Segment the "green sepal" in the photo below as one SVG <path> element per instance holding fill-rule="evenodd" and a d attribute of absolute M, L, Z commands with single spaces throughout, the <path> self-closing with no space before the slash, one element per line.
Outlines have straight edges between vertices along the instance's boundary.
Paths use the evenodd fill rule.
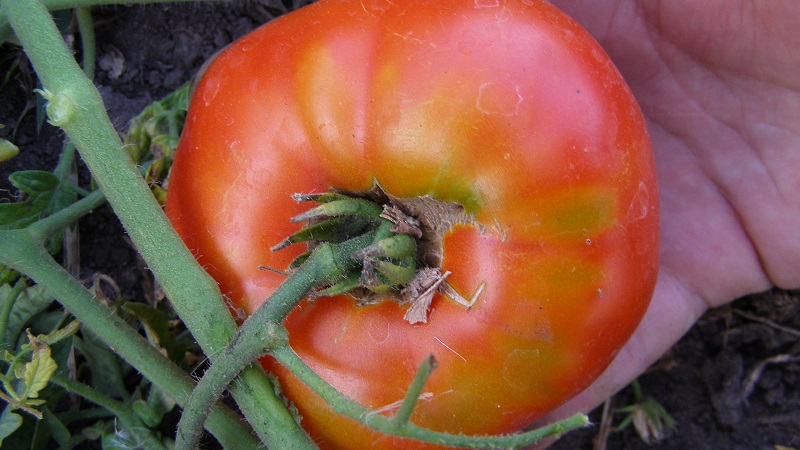
<path fill-rule="evenodd" d="M 345 279 L 317 292 L 312 295 L 313 298 L 320 297 L 331 297 L 348 293 L 350 291 L 359 287 L 360 283 L 360 276 L 356 273 Z"/>
<path fill-rule="evenodd" d="M 396 262 L 397 263 L 387 260 L 379 260 L 375 261 L 375 270 L 389 281 L 394 287 L 406 284 L 412 280 L 416 272 L 415 262 L 413 257 L 405 257 Z"/>
<path fill-rule="evenodd" d="M 362 216 L 357 216 L 353 217 L 340 217 L 321 222 L 308 226 L 293 234 L 271 248 L 272 251 L 277 251 L 295 243 L 323 240 L 334 243 L 338 243 L 352 238 L 363 233 L 369 224 L 374 222 L 374 219 Z"/>
<path fill-rule="evenodd" d="M 375 243 L 353 254 L 353 258 L 357 259 L 376 258 L 400 258 L 413 257 L 416 253 L 416 241 L 412 236 L 405 234 L 395 234 L 395 235 L 382 239 Z"/>
<path fill-rule="evenodd" d="M 354 215 L 355 216 L 379 217 L 382 211 L 382 207 L 368 200 L 351 198 L 343 200 L 335 200 L 328 203 L 324 203 L 290 219 L 294 222 L 320 218 L 329 218 Z"/>
<path fill-rule="evenodd" d="M 413 257 L 408 257 L 393 261 L 382 259 L 368 259 L 364 261 L 360 279 L 360 285 L 376 293 L 384 293 L 397 288 L 411 281 L 415 275 L 416 269 Z"/>
<path fill-rule="evenodd" d="M 311 251 L 307 251 L 298 256 L 293 260 L 290 263 L 287 269 L 290 272 L 300 267 L 310 256 L 312 252 Z"/>

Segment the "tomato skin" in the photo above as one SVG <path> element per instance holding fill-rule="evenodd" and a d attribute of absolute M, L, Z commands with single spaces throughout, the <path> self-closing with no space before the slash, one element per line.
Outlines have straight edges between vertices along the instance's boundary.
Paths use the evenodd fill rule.
<path fill-rule="evenodd" d="M 658 196 L 653 158 L 645 123 L 630 91 L 600 46 L 576 23 L 547 3 L 537 0 L 443 0 L 408 2 L 323 0 L 271 22 L 231 45 L 210 65 L 196 89 L 170 179 L 167 213 L 181 236 L 234 304 L 251 314 L 285 278 L 259 266 L 284 267 L 304 249 L 268 250 L 299 227 L 288 220 L 308 207 L 293 202 L 290 193 L 321 192 L 331 187 L 365 191 L 376 179 L 392 196 L 409 197 L 426 194 L 463 204 L 485 229 L 459 225 L 446 236 L 443 269 L 452 272 L 449 283 L 467 298 L 484 282 L 485 288 L 470 311 L 444 296 L 435 297 L 428 324 L 409 325 L 403 318 L 404 308 L 389 302 L 357 308 L 349 297 L 323 298 L 301 304 L 286 320 L 294 350 L 320 375 L 351 398 L 373 409 L 401 400 L 422 359 L 433 353 L 439 363 L 411 420 L 428 428 L 466 434 L 508 433 L 520 429 L 577 394 L 601 374 L 637 326 L 648 305 L 657 274 L 658 238 Z M 266 357 L 262 365 L 279 376 L 284 390 L 303 415 L 303 424 L 322 447 L 426 448 L 403 439 L 382 436 L 338 415 L 284 369 Z"/>

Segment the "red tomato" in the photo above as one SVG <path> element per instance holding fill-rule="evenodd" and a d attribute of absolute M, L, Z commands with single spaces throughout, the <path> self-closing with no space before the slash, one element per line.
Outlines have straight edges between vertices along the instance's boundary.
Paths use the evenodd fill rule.
<path fill-rule="evenodd" d="M 171 175 L 167 211 L 179 233 L 229 298 L 250 314 L 285 278 L 259 266 L 286 267 L 304 248 L 268 249 L 299 228 L 288 219 L 309 207 L 294 202 L 289 194 L 327 191 L 329 187 L 366 191 L 376 179 L 388 193 L 402 198 L 428 194 L 464 205 L 485 230 L 460 225 L 446 235 L 443 270 L 452 272 L 449 283 L 467 298 L 484 282 L 485 288 L 470 311 L 443 295 L 434 298 L 428 324 L 411 325 L 403 319 L 404 307 L 388 302 L 358 308 L 348 296 L 304 302 L 286 319 L 293 347 L 308 364 L 343 393 L 371 408 L 382 408 L 401 400 L 423 358 L 432 353 L 439 363 L 411 420 L 428 428 L 466 434 L 507 433 L 520 429 L 580 392 L 601 374 L 634 330 L 647 307 L 656 280 L 658 245 L 658 196 L 652 151 L 643 117 L 627 85 L 598 44 L 578 24 L 546 2 L 536 0 L 321 1 L 269 23 L 234 43 L 209 66 L 196 90 Z M 285 370 L 266 357 L 262 364 L 278 375 L 285 391 L 303 415 L 302 423 L 322 447 L 412 448 L 412 441 L 382 436 L 338 415 Z"/>

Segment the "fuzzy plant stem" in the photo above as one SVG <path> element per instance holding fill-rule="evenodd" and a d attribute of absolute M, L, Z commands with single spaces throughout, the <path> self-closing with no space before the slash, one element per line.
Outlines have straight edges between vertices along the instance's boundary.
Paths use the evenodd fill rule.
<path fill-rule="evenodd" d="M 483 449 L 502 448 L 520 448 L 531 445 L 548 437 L 557 436 L 565 432 L 589 425 L 588 417 L 583 414 L 578 414 L 549 425 L 523 433 L 497 436 L 470 436 L 450 434 L 426 429 L 404 420 L 398 415 L 394 417 L 388 417 L 373 411 L 357 403 L 334 388 L 309 367 L 287 344 L 270 349 L 271 356 L 292 372 L 331 406 L 335 412 L 352 418 L 374 430 L 390 435 L 410 438 L 441 445 L 463 448 L 479 448 Z M 421 387 L 412 385 L 403 404 L 416 401 L 415 395 Z M 426 376 L 415 377 L 415 383 L 424 383 Z M 426 363 L 422 364 L 421 371 L 427 370 Z"/>
<path fill-rule="evenodd" d="M 176 450 L 191 450 L 197 447 L 202 433 L 203 423 L 210 408 L 238 373 L 245 367 L 277 345 L 288 345 L 288 331 L 283 327 L 282 322 L 292 309 L 315 288 L 337 281 L 358 265 L 350 256 L 354 252 L 369 245 L 373 240 L 374 235 L 366 234 L 340 244 L 324 243 L 315 248 L 307 260 L 279 286 L 260 308 L 243 323 L 231 345 L 217 358 L 198 384 L 186 407 L 179 423 L 175 446 Z"/>
<path fill-rule="evenodd" d="M 93 294 L 74 278 L 50 256 L 40 242 L 26 230 L 0 231 L 0 263 L 10 266 L 34 280 L 68 309 L 73 315 L 102 339 L 141 373 L 170 395 L 178 404 L 186 404 L 194 386 L 193 380 L 165 356 L 151 346 L 148 341 L 104 304 L 94 298 Z M 209 419 L 208 428 L 225 447 L 242 444 L 255 448 L 260 444 L 250 433 L 249 429 L 232 411 L 216 408 Z"/>
<path fill-rule="evenodd" d="M 196 448 L 202 435 L 203 422 L 209 408 L 239 372 L 259 356 L 270 354 L 292 371 L 305 383 L 330 404 L 335 411 L 346 415 L 388 435 L 402 436 L 445 445 L 475 448 L 519 447 L 588 424 L 586 415 L 579 414 L 557 423 L 529 432 L 505 436 L 474 437 L 437 432 L 414 425 L 408 421 L 426 382 L 436 365 L 435 359 L 429 357 L 423 362 L 396 415 L 390 418 L 373 412 L 350 399 L 326 382 L 303 362 L 290 347 L 287 331 L 282 324 L 287 315 L 311 290 L 340 280 L 353 270 L 359 270 L 359 263 L 351 256 L 375 242 L 380 232 L 365 234 L 338 244 L 324 243 L 317 246 L 306 261 L 295 270 L 262 305 L 259 309 L 244 322 L 232 343 L 215 361 L 198 384 L 185 408 L 178 427 L 175 450 L 191 450 Z"/>
<path fill-rule="evenodd" d="M 205 352 L 212 357 L 224 350 L 236 334 L 237 328 L 213 279 L 205 273 L 174 230 L 126 152 L 106 113 L 99 92 L 82 71 L 67 48 L 45 6 L 37 0 L 0 0 L 0 4 L 41 80 L 48 103 L 47 110 L 51 123 L 62 128 L 76 146 L 132 240 L 170 299 L 176 310 Z M 249 370 L 231 391 L 261 439 L 274 448 L 302 447 L 310 444 L 306 435 L 276 395 L 270 381 L 260 369 Z"/>
<path fill-rule="evenodd" d="M 87 7 L 76 8 L 75 15 L 80 35 L 83 58 L 83 69 L 86 76 L 90 80 L 94 79 L 96 59 L 96 42 L 95 38 L 94 25 L 91 14 L 91 9 Z"/>

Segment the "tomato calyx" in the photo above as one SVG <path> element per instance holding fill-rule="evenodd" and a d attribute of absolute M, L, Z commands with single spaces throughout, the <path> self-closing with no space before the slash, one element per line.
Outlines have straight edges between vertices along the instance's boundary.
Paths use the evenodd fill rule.
<path fill-rule="evenodd" d="M 351 258 L 359 263 L 356 269 L 345 271 L 346 277 L 313 293 L 310 298 L 346 294 L 356 299 L 360 306 L 388 300 L 410 305 L 404 317 L 411 324 L 427 322 L 429 309 L 435 293 L 439 292 L 469 308 L 476 299 L 466 300 L 446 282 L 449 272 L 442 272 L 444 234 L 457 225 L 481 226 L 458 203 L 441 201 L 427 195 L 411 198 L 398 198 L 386 193 L 376 181 L 372 189 L 365 191 L 350 191 L 335 189 L 325 193 L 292 195 L 298 202 L 315 202 L 319 205 L 292 218 L 292 222 L 305 222 L 305 226 L 273 247 L 274 252 L 294 244 L 305 243 L 308 249 L 289 264 L 289 272 L 297 269 L 321 242 L 339 243 L 368 235 L 372 235 L 371 244 L 352 253 Z"/>

